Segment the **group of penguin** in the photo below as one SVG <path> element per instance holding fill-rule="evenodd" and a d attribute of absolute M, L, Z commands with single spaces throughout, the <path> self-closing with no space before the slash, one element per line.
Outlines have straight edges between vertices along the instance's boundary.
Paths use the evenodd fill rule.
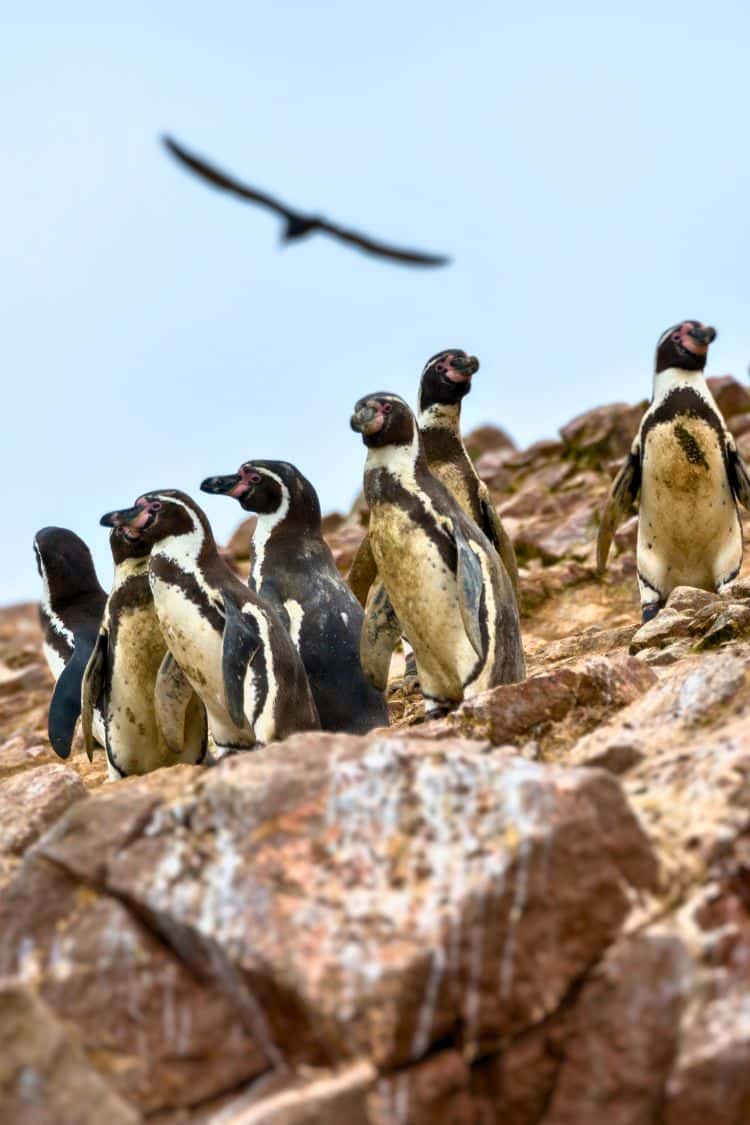
<path fill-rule="evenodd" d="M 519 607 L 519 578 L 513 546 L 462 442 L 460 409 L 480 363 L 458 348 L 433 355 L 422 372 L 416 417 L 402 397 L 381 391 L 358 400 L 350 422 L 367 447 L 364 486 L 370 525 L 345 582 L 322 535 L 320 505 L 314 488 L 292 463 L 248 460 L 234 474 L 205 478 L 201 491 L 232 497 L 256 516 L 249 581 L 244 584 L 219 553 L 206 515 L 189 495 L 171 488 L 145 493 L 130 507 L 109 512 L 99 521 L 110 530 L 115 579 L 108 597 L 98 582 L 89 550 L 72 530 L 50 527 L 38 532 L 33 544 L 43 585 L 41 609 L 45 654 L 56 681 L 49 712 L 49 739 L 58 755 L 68 757 L 79 716 L 89 758 L 96 742 L 104 747 L 112 780 L 179 762 L 207 763 L 312 729 L 361 733 L 389 724 L 385 694 L 393 650 L 403 638 L 411 650 L 427 717 L 440 715 L 476 693 L 525 678 Z M 603 572 L 614 533 L 640 497 L 637 562 L 643 621 L 654 616 L 678 584 L 720 591 L 740 572 L 743 546 L 737 501 L 750 508 L 750 478 L 703 375 L 714 328 L 687 320 L 665 331 L 657 344 L 653 398 L 601 516 L 597 567 Z"/>

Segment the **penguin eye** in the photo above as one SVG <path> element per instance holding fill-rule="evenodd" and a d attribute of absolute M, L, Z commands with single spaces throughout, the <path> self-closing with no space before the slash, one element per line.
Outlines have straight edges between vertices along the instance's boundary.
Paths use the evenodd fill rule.
<path fill-rule="evenodd" d="M 151 505 L 151 509 L 152 511 L 156 511 L 161 510 L 162 506 L 161 502 L 157 501 L 153 501 Z"/>
<path fill-rule="evenodd" d="M 680 342 L 681 338 L 681 335 L 679 331 L 677 331 L 672 333 L 672 340 L 675 342 Z"/>
<path fill-rule="evenodd" d="M 389 402 L 385 402 L 382 406 L 383 413 L 390 413 L 392 410 L 392 404 Z"/>
<path fill-rule="evenodd" d="M 254 484 L 258 484 L 261 480 L 261 476 L 254 472 L 248 475 L 248 479 L 250 483 Z"/>

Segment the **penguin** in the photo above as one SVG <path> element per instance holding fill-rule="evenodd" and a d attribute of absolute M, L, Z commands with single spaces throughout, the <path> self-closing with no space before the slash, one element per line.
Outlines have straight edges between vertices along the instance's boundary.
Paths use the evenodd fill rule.
<path fill-rule="evenodd" d="M 176 490 L 158 490 L 140 496 L 133 507 L 108 513 L 99 521 L 105 526 L 122 527 L 127 538 L 138 541 L 149 550 L 148 579 L 161 631 L 173 657 L 204 704 L 218 757 L 281 739 L 294 732 L 319 729 L 319 721 L 304 668 L 289 635 L 272 609 L 234 574 L 220 556 L 206 515 L 188 495 Z"/>
<path fill-rule="evenodd" d="M 657 342 L 652 400 L 643 417 L 629 455 L 617 475 L 601 517 L 597 548 L 597 570 L 604 573 L 613 535 L 640 495 L 637 547 L 637 570 L 643 622 L 654 618 L 675 586 L 686 585 L 719 592 L 739 574 L 744 546 L 737 501 L 750 508 L 750 477 L 703 375 L 709 347 L 717 335 L 715 328 L 687 319 L 666 330 Z"/>
<path fill-rule="evenodd" d="M 141 539 L 128 537 L 124 528 L 114 527 L 109 537 L 115 568 L 113 586 L 104 611 L 101 628 L 82 681 L 82 724 L 87 752 L 91 757 L 94 706 L 98 705 L 104 718 L 105 743 L 110 781 L 181 762 L 199 764 L 204 760 L 207 748 L 207 726 L 204 706 L 167 648 L 156 613 L 148 577 L 149 549 Z"/>
<path fill-rule="evenodd" d="M 74 731 L 80 714 L 82 680 L 88 660 L 95 645 L 107 598 L 98 580 L 89 548 L 79 536 L 69 529 L 58 527 L 45 527 L 36 533 L 33 543 L 37 567 L 42 581 L 43 592 L 40 604 L 40 619 L 43 632 L 43 651 L 49 667 L 56 681 L 51 700 L 48 719 L 48 736 L 53 749 L 63 759 L 70 755 Z M 105 741 L 103 717 L 96 709 L 92 718 L 93 735 L 102 747 Z"/>
<path fill-rule="evenodd" d="M 518 609 L 510 578 L 499 556 L 477 525 L 466 516 L 453 496 L 430 471 L 416 419 L 403 398 L 380 391 L 357 401 L 350 426 L 361 435 L 368 450 L 364 478 L 365 495 L 370 509 L 370 539 L 379 579 L 368 596 L 362 646 L 363 666 L 377 685 L 387 677 L 390 648 L 400 629 L 413 649 L 427 714 L 433 715 L 496 685 L 518 681 L 526 677 Z"/>
<path fill-rule="evenodd" d="M 520 588 L 517 561 L 512 543 L 497 513 L 486 485 L 479 477 L 464 444 L 461 432 L 461 401 L 471 391 L 472 377 L 479 368 L 479 360 L 460 349 L 443 350 L 428 360 L 422 372 L 420 381 L 418 422 L 430 471 L 452 494 L 462 509 L 479 527 L 498 552 L 511 580 L 520 607 Z M 360 546 L 350 569 L 349 583 L 363 605 L 376 572 L 367 536 Z"/>
<path fill-rule="evenodd" d="M 364 615 L 360 605 L 338 571 L 330 549 L 322 536 L 320 503 L 313 485 L 289 462 L 256 460 L 243 463 L 235 475 L 207 477 L 200 486 L 203 492 L 229 495 L 238 500 L 244 510 L 258 513 L 253 538 L 253 561 L 248 584 L 274 608 L 288 629 L 304 665 L 323 730 L 364 733 L 376 727 L 388 725 L 388 711 L 383 692 L 376 689 L 364 675 L 359 660 L 360 637 Z"/>

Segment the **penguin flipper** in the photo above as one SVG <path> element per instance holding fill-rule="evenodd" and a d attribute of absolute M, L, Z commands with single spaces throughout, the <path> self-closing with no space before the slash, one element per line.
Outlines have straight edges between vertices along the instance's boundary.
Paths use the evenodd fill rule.
<path fill-rule="evenodd" d="M 729 460 L 730 482 L 736 498 L 746 509 L 750 509 L 750 478 L 747 467 L 733 443 L 729 450 Z"/>
<path fill-rule="evenodd" d="M 261 640 L 255 622 L 243 613 L 240 607 L 229 592 L 225 592 L 223 596 L 225 619 L 222 647 L 222 672 L 227 710 L 233 723 L 239 727 L 247 726 L 247 721 L 244 708 L 244 687 L 247 670 L 261 645 Z"/>
<path fill-rule="evenodd" d="M 194 693 L 192 686 L 171 653 L 167 650 L 157 673 L 154 694 L 154 704 L 156 723 L 170 752 L 176 756 L 182 755 L 185 744 L 185 726 L 187 710 Z"/>
<path fill-rule="evenodd" d="M 613 483 L 609 497 L 602 513 L 597 541 L 597 573 L 601 575 L 605 571 L 612 540 L 618 527 L 629 515 L 640 491 L 641 479 L 641 468 L 639 451 L 634 450 L 629 455 Z"/>
<path fill-rule="evenodd" d="M 478 657 L 485 658 L 485 647 L 482 641 L 479 616 L 484 585 L 484 576 L 479 558 L 472 550 L 458 522 L 453 520 L 453 535 L 457 551 L 457 582 L 460 613 L 467 636 Z"/>
<path fill-rule="evenodd" d="M 504 565 L 514 591 L 519 608 L 521 603 L 521 594 L 517 560 L 512 542 L 493 504 L 487 487 L 484 482 L 480 482 L 479 498 L 483 524 L 483 530 L 495 547 Z"/>
<path fill-rule="evenodd" d="M 401 627 L 383 584 L 378 581 L 372 588 L 368 599 L 360 637 L 360 661 L 364 674 L 374 687 L 381 691 L 386 689 L 393 650 L 401 635 Z"/>
<path fill-rule="evenodd" d="M 108 633 L 103 628 L 99 633 L 84 670 L 79 694 L 80 700 L 82 727 L 87 758 L 92 762 L 95 743 L 93 732 L 94 711 L 103 692 L 108 646 Z"/>
<path fill-rule="evenodd" d="M 370 589 L 377 577 L 377 565 L 372 550 L 369 535 L 367 533 L 360 544 L 350 568 L 347 580 L 352 591 L 364 609 L 366 606 Z"/>

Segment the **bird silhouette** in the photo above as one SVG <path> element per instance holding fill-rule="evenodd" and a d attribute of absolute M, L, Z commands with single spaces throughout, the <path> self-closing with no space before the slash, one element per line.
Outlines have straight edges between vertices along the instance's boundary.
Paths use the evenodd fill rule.
<path fill-rule="evenodd" d="M 314 232 L 324 233 L 357 247 L 367 253 L 410 265 L 429 266 L 438 266 L 446 264 L 451 260 L 447 257 L 394 247 L 332 223 L 322 217 L 294 211 L 272 196 L 244 184 L 209 164 L 187 150 L 169 136 L 164 136 L 162 140 L 166 148 L 180 163 L 219 189 L 235 195 L 244 200 L 259 204 L 281 216 L 286 224 L 281 238 L 287 243 Z"/>

